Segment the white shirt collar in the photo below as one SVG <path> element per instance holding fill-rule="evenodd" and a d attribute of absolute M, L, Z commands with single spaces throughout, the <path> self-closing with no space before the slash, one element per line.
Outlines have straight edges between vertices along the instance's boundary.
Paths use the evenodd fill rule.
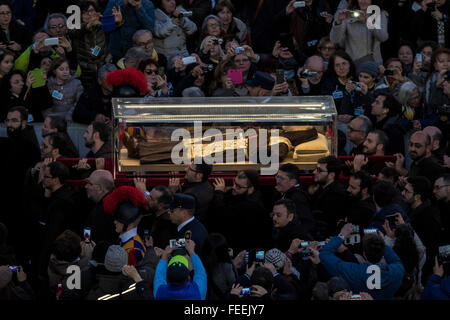
<path fill-rule="evenodd" d="M 183 227 L 195 219 L 195 217 L 193 217 L 188 220 L 184 222 L 177 227 L 177 231 L 179 232 Z"/>
<path fill-rule="evenodd" d="M 132 238 L 137 235 L 137 228 L 134 228 L 120 235 L 119 237 L 122 243 L 124 243 L 128 240 Z"/>

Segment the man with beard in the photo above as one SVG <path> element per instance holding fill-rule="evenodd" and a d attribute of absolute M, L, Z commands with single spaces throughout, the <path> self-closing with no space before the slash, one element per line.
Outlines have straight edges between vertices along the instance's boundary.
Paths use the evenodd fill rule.
<path fill-rule="evenodd" d="M 441 167 L 444 163 L 445 147 L 443 144 L 441 147 L 442 135 L 442 131 L 438 128 L 434 126 L 426 126 L 422 131 L 430 136 L 431 140 L 431 146 L 432 144 L 431 151 L 432 155 L 437 161 Z"/>
<path fill-rule="evenodd" d="M 85 140 L 85 144 L 87 148 L 92 149 L 87 153 L 86 158 L 111 158 L 113 154 L 112 151 L 112 145 L 110 139 L 110 129 L 108 125 L 103 122 L 97 121 L 93 121 L 87 128 L 83 136 Z"/>
<path fill-rule="evenodd" d="M 292 200 L 284 199 L 285 200 L 280 200 L 275 203 L 273 208 L 272 217 L 274 230 L 273 235 L 273 247 L 277 248 L 283 252 L 288 251 L 293 239 L 299 239 L 308 241 L 313 239 L 309 233 L 305 229 L 299 221 L 296 212 L 295 204 Z"/>
<path fill-rule="evenodd" d="M 292 200 L 295 204 L 297 216 L 300 222 L 308 233 L 314 233 L 315 223 L 311 213 L 310 206 L 308 202 L 308 195 L 302 190 L 298 180 L 300 173 L 298 167 L 293 164 L 285 164 L 280 166 L 279 170 L 275 176 L 276 184 L 275 189 L 277 192 L 275 195 L 274 201 L 288 199 Z"/>
<path fill-rule="evenodd" d="M 62 117 L 55 115 L 48 115 L 45 119 L 43 124 L 41 128 L 41 134 L 43 138 L 47 135 L 51 133 L 59 133 L 64 136 L 67 146 L 65 147 L 70 149 L 70 155 L 66 154 L 67 157 L 76 158 L 80 157 L 78 151 L 69 135 L 67 131 L 67 121 Z"/>
<path fill-rule="evenodd" d="M 322 87 L 322 79 L 324 72 L 324 60 L 319 56 L 315 55 L 308 58 L 305 63 L 303 67 L 298 70 L 297 74 L 300 84 L 297 85 L 300 89 L 299 95 L 320 95 Z M 308 76 L 305 74 L 301 74 L 306 70 L 316 72 L 316 74 Z"/>
<path fill-rule="evenodd" d="M 369 118 L 363 115 L 359 115 L 359 116 L 350 121 L 347 127 L 347 138 L 355 147 L 350 151 L 350 155 L 355 155 L 363 153 L 363 144 L 368 134 L 372 127 L 372 124 Z"/>
<path fill-rule="evenodd" d="M 138 233 L 144 240 L 146 236 L 145 231 L 147 230 L 153 239 L 153 246 L 164 249 L 168 245 L 170 239 L 174 239 L 177 231 L 176 229 L 176 225 L 171 222 L 169 212 L 170 203 L 173 201 L 173 193 L 165 186 L 160 185 L 156 186 L 149 192 L 146 187 L 145 178 L 135 178 L 134 183 L 136 188 L 143 192 L 149 204 L 150 214 L 143 216 L 138 226 Z"/>
<path fill-rule="evenodd" d="M 355 173 L 363 169 L 373 175 L 378 175 L 385 166 L 386 166 L 384 162 L 375 162 L 369 163 L 367 157 L 368 156 L 384 156 L 385 154 L 386 147 L 388 143 L 388 138 L 384 131 L 380 130 L 376 130 L 369 132 L 367 136 L 362 145 L 363 155 L 356 155 L 353 161 L 353 169 Z"/>
<path fill-rule="evenodd" d="M 437 200 L 437 204 L 440 211 L 441 220 L 442 224 L 441 236 L 440 245 L 445 245 L 450 244 L 450 174 L 445 174 L 436 180 L 433 188 L 434 195 Z"/>
<path fill-rule="evenodd" d="M 395 168 L 399 173 L 400 175 L 405 176 L 409 175 L 410 177 L 421 176 L 427 177 L 433 185 L 435 180 L 443 174 L 443 169 L 432 155 L 431 150 L 431 140 L 430 136 L 422 131 L 416 131 L 410 138 L 408 152 L 413 162 L 409 172 L 403 167 L 405 158 L 402 154 L 395 154 L 396 158 Z"/>
<path fill-rule="evenodd" d="M 349 185 L 347 189 L 347 192 L 351 201 L 349 208 L 347 211 L 347 222 L 361 227 L 359 228 L 367 228 L 371 218 L 375 212 L 375 206 L 372 199 L 371 188 L 372 190 L 372 179 L 369 173 L 365 171 L 359 171 L 352 174 L 349 181 Z"/>
<path fill-rule="evenodd" d="M 333 156 L 327 156 L 329 157 L 320 158 L 314 172 L 314 180 L 315 184 L 308 187 L 308 192 L 311 197 L 311 208 L 314 214 L 314 218 L 327 223 L 327 236 L 334 234 L 337 230 L 337 222 L 345 217 L 346 206 L 348 200 L 346 191 L 343 185 L 338 181 L 342 168 L 340 160 Z"/>
<path fill-rule="evenodd" d="M 422 271 L 422 282 L 424 285 L 428 278 L 431 275 L 435 257 L 438 253 L 438 248 L 441 229 L 440 213 L 436 207 L 432 206 L 429 197 L 431 190 L 431 185 L 429 180 L 426 177 L 418 176 L 407 178 L 407 183 L 403 191 L 403 196 L 409 207 L 408 215 L 410 219 L 412 228 L 414 229 L 426 248 L 426 261 Z"/>
<path fill-rule="evenodd" d="M 176 193 L 179 192 L 192 195 L 196 200 L 196 206 L 195 215 L 203 224 L 207 218 L 208 210 L 211 202 L 214 196 L 214 191 L 212 186 L 209 182 L 208 179 L 212 171 L 212 166 L 204 162 L 197 164 L 193 162 L 186 169 L 185 180 L 188 182 L 184 185 L 180 185 L 180 178 L 169 179 L 169 188 L 172 193 Z"/>
<path fill-rule="evenodd" d="M 9 183 L 4 184 L 2 192 L 0 194 L 0 200 L 4 203 L 15 204 L 15 211 L 1 210 L 0 217 L 0 221 L 6 225 L 10 232 L 10 241 L 16 245 L 22 240 L 18 237 L 20 224 L 24 213 L 22 204 L 26 203 L 21 199 L 23 185 L 26 173 L 28 169 L 34 167 L 35 164 L 40 161 L 40 151 L 34 131 L 32 126 L 27 125 L 27 120 L 28 116 L 27 111 L 24 107 L 18 106 L 11 108 L 8 112 L 6 121 L 8 138 L 3 139 L 2 148 L 2 158 L 7 161 L 4 166 L 3 174 L 2 178 Z"/>
<path fill-rule="evenodd" d="M 271 224 L 268 213 L 262 204 L 261 195 L 259 189 L 259 174 L 255 171 L 241 171 L 234 179 L 232 187 L 227 190 L 224 179 L 219 178 L 215 179 L 214 185 L 215 191 L 211 211 L 212 213 L 207 222 L 207 227 L 210 232 L 218 232 L 225 236 L 229 245 L 236 252 L 261 247 L 265 247 L 269 244 L 266 240 L 270 237 L 271 231 Z"/>
<path fill-rule="evenodd" d="M 85 226 L 91 228 L 91 239 L 97 243 L 103 240 L 114 244 L 117 239 L 117 233 L 113 230 L 115 229 L 114 225 L 113 216 L 104 212 L 103 199 L 115 189 L 114 180 L 112 175 L 109 171 L 103 170 L 96 170 L 91 173 L 85 186 L 87 198 L 94 202 L 95 204 L 88 216 Z"/>

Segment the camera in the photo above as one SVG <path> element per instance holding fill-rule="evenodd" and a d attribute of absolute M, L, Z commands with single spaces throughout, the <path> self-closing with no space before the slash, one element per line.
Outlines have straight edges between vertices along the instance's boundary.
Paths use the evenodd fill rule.
<path fill-rule="evenodd" d="M 397 216 L 396 214 L 392 214 L 394 215 L 389 215 L 385 217 L 388 221 L 390 225 L 394 225 L 395 227 L 395 224 Z"/>
<path fill-rule="evenodd" d="M 246 296 L 250 295 L 251 293 L 251 288 L 243 288 L 241 292 L 241 295 Z"/>
<path fill-rule="evenodd" d="M 236 55 L 241 54 L 245 52 L 245 49 L 242 47 L 236 47 L 234 50 L 234 51 Z"/>
<path fill-rule="evenodd" d="M 312 256 L 313 254 L 311 250 L 310 249 L 306 249 L 301 252 L 301 256 L 303 260 L 307 260 L 309 256 Z"/>
<path fill-rule="evenodd" d="M 211 64 L 209 64 L 203 67 L 202 68 L 203 71 L 205 72 L 209 72 L 213 70 L 214 70 L 214 66 Z"/>
<path fill-rule="evenodd" d="M 358 82 L 354 81 L 352 81 L 350 82 L 354 85 L 352 86 L 355 86 L 355 90 L 360 91 L 361 91 L 361 87 Z"/>
<path fill-rule="evenodd" d="M 450 106 L 448 105 L 437 106 L 437 111 L 439 116 L 445 116 L 450 117 Z"/>
<path fill-rule="evenodd" d="M 358 18 L 362 15 L 361 14 L 360 12 L 355 10 L 351 10 L 350 12 L 352 17 L 354 18 Z"/>
<path fill-rule="evenodd" d="M 444 74 L 443 78 L 444 76 L 444 80 L 450 80 L 450 71 L 448 71 Z"/>
<path fill-rule="evenodd" d="M 17 273 L 19 269 L 19 266 L 9 266 L 9 268 L 13 273 Z"/>
<path fill-rule="evenodd" d="M 393 70 L 387 69 L 386 71 L 385 69 L 384 75 L 387 76 L 393 76 L 394 74 Z"/>
<path fill-rule="evenodd" d="M 307 241 L 303 241 L 305 242 L 301 242 L 300 247 L 301 248 L 307 248 L 309 244 L 309 242 Z"/>
<path fill-rule="evenodd" d="M 300 75 L 301 78 L 306 78 L 310 76 L 313 76 L 318 74 L 317 72 L 306 69 L 302 71 Z"/>
<path fill-rule="evenodd" d="M 178 16 L 179 19 L 180 17 L 180 19 L 184 17 L 192 17 L 193 14 L 192 11 L 182 11 L 184 12 L 180 12 Z"/>
<path fill-rule="evenodd" d="M 223 39 L 219 38 L 213 40 L 213 44 L 218 45 L 222 45 L 223 41 Z"/>
<path fill-rule="evenodd" d="M 182 238 L 178 239 L 173 239 L 169 240 L 170 249 L 171 248 L 184 248 L 185 246 L 185 238 Z"/>
<path fill-rule="evenodd" d="M 432 10 L 430 11 L 435 11 L 436 9 L 436 4 L 433 2 L 427 4 L 428 9 Z"/>
<path fill-rule="evenodd" d="M 318 246 L 317 249 L 320 250 L 328 243 L 325 241 L 320 241 L 322 242 L 318 242 Z"/>

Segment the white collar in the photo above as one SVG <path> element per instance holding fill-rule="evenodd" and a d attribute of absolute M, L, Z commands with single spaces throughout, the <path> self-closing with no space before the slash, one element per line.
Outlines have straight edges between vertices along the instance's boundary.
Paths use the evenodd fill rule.
<path fill-rule="evenodd" d="M 134 228 L 120 235 L 119 237 L 122 243 L 124 243 L 128 240 L 132 238 L 137 235 L 137 228 Z"/>
<path fill-rule="evenodd" d="M 177 228 L 178 233 L 182 228 L 195 219 L 195 217 L 193 217 L 189 219 L 184 222 L 177 227 Z"/>

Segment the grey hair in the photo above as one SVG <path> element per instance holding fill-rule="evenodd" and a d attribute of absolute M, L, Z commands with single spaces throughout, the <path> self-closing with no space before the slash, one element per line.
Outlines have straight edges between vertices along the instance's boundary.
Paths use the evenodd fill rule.
<path fill-rule="evenodd" d="M 207 27 L 207 21 L 210 19 L 215 19 L 219 24 L 221 30 L 223 31 L 224 29 L 223 24 L 219 17 L 215 15 L 211 14 L 212 15 L 208 15 L 203 21 L 202 28 L 202 32 L 205 33 L 206 33 Z"/>
<path fill-rule="evenodd" d="M 410 81 L 409 81 L 402 84 L 399 90 L 397 99 L 399 103 L 403 106 L 408 104 L 408 100 L 409 100 L 413 91 L 417 88 L 418 88 L 417 85 Z"/>
<path fill-rule="evenodd" d="M 362 115 L 360 115 L 356 118 L 362 120 L 361 130 L 365 133 L 366 136 L 372 129 L 372 123 L 370 119 L 366 116 Z"/>
<path fill-rule="evenodd" d="M 200 48 L 201 51 L 203 51 L 204 47 L 205 47 L 207 42 L 212 38 L 217 38 L 212 36 L 208 36 L 206 37 L 205 37 L 201 43 Z M 219 52 L 220 58 L 224 59 L 225 54 L 221 46 L 219 44 Z"/>
<path fill-rule="evenodd" d="M 132 39 L 134 45 L 137 45 L 137 38 L 147 33 L 149 33 L 152 37 L 153 39 L 153 35 L 150 30 L 144 29 L 142 29 L 137 31 L 133 34 Z"/>
<path fill-rule="evenodd" d="M 64 20 L 64 24 L 67 25 L 67 18 L 64 14 L 60 13 L 53 13 L 49 15 L 48 15 L 45 22 L 44 27 L 45 32 L 49 31 L 48 30 L 48 25 L 49 21 L 53 19 L 62 18 Z"/>
<path fill-rule="evenodd" d="M 133 61 L 136 63 L 136 67 L 138 66 L 140 62 L 144 60 L 149 58 L 149 57 L 146 52 L 145 49 L 138 47 L 131 47 L 126 53 L 124 57 L 124 61 Z"/>
<path fill-rule="evenodd" d="M 98 79 L 102 79 L 104 77 L 110 72 L 117 70 L 117 67 L 114 65 L 110 63 L 108 63 L 104 65 L 98 70 Z"/>

